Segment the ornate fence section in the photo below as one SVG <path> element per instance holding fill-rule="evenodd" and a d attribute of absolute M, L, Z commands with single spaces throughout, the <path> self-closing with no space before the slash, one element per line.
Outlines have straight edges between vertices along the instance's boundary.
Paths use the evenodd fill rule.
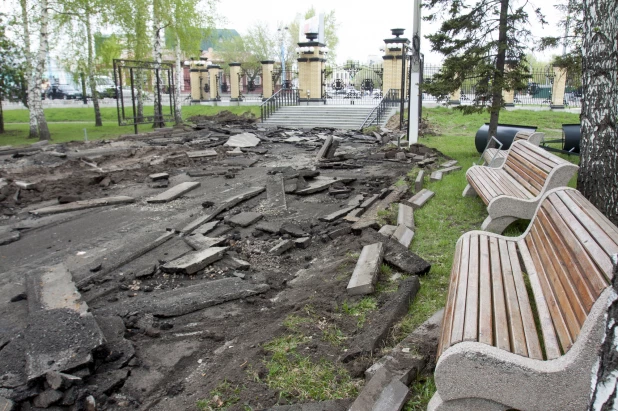
<path fill-rule="evenodd" d="M 283 88 L 278 91 L 260 105 L 261 111 L 261 120 L 263 121 L 270 117 L 279 107 L 288 106 L 299 106 L 300 100 L 299 89 L 292 88 L 288 89 Z"/>
<path fill-rule="evenodd" d="M 322 74 L 322 99 L 326 99 L 326 104 L 376 105 L 383 96 L 382 84 L 383 86 L 383 69 L 381 65 L 362 65 L 357 62 L 349 62 L 341 66 L 326 66 Z"/>

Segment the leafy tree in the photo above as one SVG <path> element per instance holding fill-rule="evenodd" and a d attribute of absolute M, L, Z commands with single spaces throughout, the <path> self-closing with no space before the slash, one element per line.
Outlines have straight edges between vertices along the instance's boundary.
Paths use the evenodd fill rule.
<path fill-rule="evenodd" d="M 119 59 L 122 53 L 124 47 L 119 36 L 115 34 L 105 37 L 99 33 L 95 33 L 94 37 L 95 43 L 96 66 L 98 72 L 104 72 L 109 74 L 113 68 L 113 59 Z"/>
<path fill-rule="evenodd" d="M 525 53 L 527 49 L 526 39 L 530 39 L 528 4 L 518 5 L 516 0 L 430 0 L 423 5 L 430 9 L 430 14 L 423 19 L 430 21 L 436 21 L 444 17 L 439 31 L 426 37 L 431 41 L 432 50 L 446 56 L 441 72 L 433 76 L 433 81 L 426 86 L 426 91 L 445 101 L 451 92 L 461 88 L 462 84 L 471 79 L 475 82 L 475 98 L 472 105 L 456 107 L 466 113 L 489 111 L 490 115 L 489 135 L 493 137 L 496 133 L 500 110 L 503 106 L 502 89 L 511 90 L 521 88 L 529 77 Z M 534 12 L 543 24 L 544 22 L 541 11 L 537 8 Z"/>
<path fill-rule="evenodd" d="M 2 100 L 15 101 L 24 101 L 26 93 L 26 86 L 24 78 L 24 69 L 23 58 L 18 47 L 6 34 L 6 28 L 8 21 L 6 14 L 0 13 L 0 134 L 5 133 L 2 104 Z"/>
<path fill-rule="evenodd" d="M 324 32 L 325 42 L 330 51 L 327 56 L 327 60 L 329 63 L 334 65 L 336 61 L 336 50 L 339 43 L 339 39 L 337 35 L 337 31 L 338 25 L 334 9 L 324 14 Z M 290 33 L 290 42 L 286 51 L 290 57 L 290 59 L 295 57 L 295 50 L 298 42 L 300 30 L 300 25 L 301 21 L 313 17 L 317 14 L 315 9 L 312 5 L 304 14 L 298 14 L 295 20 L 288 25 Z"/>

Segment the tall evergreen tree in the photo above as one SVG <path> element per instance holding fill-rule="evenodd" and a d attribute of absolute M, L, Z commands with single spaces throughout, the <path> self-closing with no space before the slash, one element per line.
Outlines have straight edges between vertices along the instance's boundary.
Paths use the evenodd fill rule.
<path fill-rule="evenodd" d="M 446 101 L 451 93 L 461 88 L 463 82 L 475 84 L 475 98 L 471 105 L 456 107 L 466 113 L 489 111 L 490 115 L 489 135 L 493 137 L 496 133 L 500 110 L 504 105 L 502 94 L 503 89 L 510 90 L 524 87 L 529 76 L 525 57 L 528 46 L 525 42 L 530 39 L 528 2 L 514 0 L 430 0 L 423 5 L 431 11 L 424 19 L 430 21 L 443 20 L 438 32 L 427 36 L 431 43 L 432 49 L 445 57 L 442 69 L 425 88 L 431 94 Z M 534 12 L 543 24 L 544 22 L 541 11 L 537 8 Z"/>

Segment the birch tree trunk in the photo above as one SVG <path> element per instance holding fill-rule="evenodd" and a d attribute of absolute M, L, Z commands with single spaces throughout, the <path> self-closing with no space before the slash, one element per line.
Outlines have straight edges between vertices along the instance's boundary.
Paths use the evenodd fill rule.
<path fill-rule="evenodd" d="M 33 92 L 31 110 L 34 110 L 37 121 L 39 140 L 50 140 L 51 138 L 42 106 L 41 96 L 42 88 L 42 75 L 45 70 L 46 55 L 48 48 L 48 21 L 49 17 L 48 0 L 40 0 L 40 31 L 39 48 L 36 59 L 36 65 L 33 71 L 32 85 L 29 84 L 29 92 Z"/>
<path fill-rule="evenodd" d="M 33 94 L 30 86 L 32 83 L 32 73 L 33 69 L 32 65 L 33 57 L 31 49 L 31 42 L 29 26 L 28 9 L 27 0 L 20 0 L 21 13 L 23 30 L 25 54 L 26 60 L 25 62 L 26 68 L 24 77 L 27 85 L 27 103 L 29 111 L 29 138 L 38 138 L 38 128 L 36 114 L 34 110 L 32 110 L 33 104 Z"/>
<path fill-rule="evenodd" d="M 160 65 L 162 60 L 161 51 L 161 36 L 160 17 L 159 0 L 154 0 L 153 5 L 153 33 L 154 37 L 153 48 L 153 53 L 155 64 L 155 78 L 154 101 L 154 121 L 153 128 L 164 127 L 165 125 L 162 118 L 161 105 L 161 82 Z"/>
<path fill-rule="evenodd" d="M 174 112 L 175 124 L 178 125 L 182 124 L 181 92 L 184 84 L 184 80 L 183 69 L 181 59 L 180 39 L 178 35 L 176 35 L 175 56 L 175 64 L 176 74 L 174 100 L 174 104 L 175 108 Z"/>
<path fill-rule="evenodd" d="M 85 17 L 84 23 L 86 28 L 87 42 L 87 54 L 88 76 L 89 83 L 95 115 L 95 127 L 102 127 L 102 122 L 98 96 L 96 88 L 96 83 L 94 75 L 94 62 L 93 39 L 91 23 L 90 8 L 88 4 L 86 4 Z"/>
<path fill-rule="evenodd" d="M 577 187 L 586 197 L 614 223 L 618 225 L 618 67 L 618 0 L 583 0 L 584 18 L 584 33 L 582 53 L 583 94 L 581 116 L 581 135 L 580 166 Z"/>

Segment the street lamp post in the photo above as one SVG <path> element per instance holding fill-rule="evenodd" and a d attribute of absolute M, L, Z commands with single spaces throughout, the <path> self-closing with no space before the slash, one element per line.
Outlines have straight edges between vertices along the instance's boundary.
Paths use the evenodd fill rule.
<path fill-rule="evenodd" d="M 290 30 L 289 29 L 287 26 L 278 29 L 279 34 L 280 48 L 281 73 L 281 82 L 282 88 L 284 88 L 286 83 L 285 62 L 285 53 L 284 42 L 285 32 Z"/>

